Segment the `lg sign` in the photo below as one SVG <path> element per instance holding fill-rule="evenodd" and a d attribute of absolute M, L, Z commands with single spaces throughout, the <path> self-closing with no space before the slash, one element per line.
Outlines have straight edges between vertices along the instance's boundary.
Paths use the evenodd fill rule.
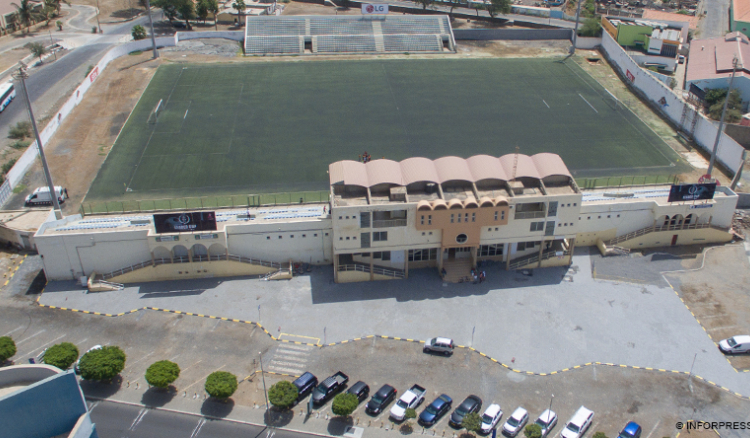
<path fill-rule="evenodd" d="M 369 15 L 373 14 L 382 15 L 388 14 L 388 4 L 362 4 L 362 15 Z"/>

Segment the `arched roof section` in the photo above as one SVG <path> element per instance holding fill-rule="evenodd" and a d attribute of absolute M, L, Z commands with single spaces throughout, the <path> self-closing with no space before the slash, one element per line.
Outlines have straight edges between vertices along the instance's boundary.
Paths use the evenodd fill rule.
<path fill-rule="evenodd" d="M 515 179 L 525 177 L 539 179 L 541 178 L 531 157 L 521 154 L 509 154 L 498 158 L 509 179 Z M 515 176 L 513 171 L 514 165 L 516 166 Z M 516 155 L 517 157 L 517 165 L 516 162 Z"/>
<path fill-rule="evenodd" d="M 454 199 L 449 200 L 448 205 L 448 209 L 456 209 L 463 208 L 463 203 L 458 199 L 454 198 Z"/>
<path fill-rule="evenodd" d="M 480 199 L 479 203 L 481 207 L 494 207 L 495 205 L 491 198 L 485 196 Z"/>
<path fill-rule="evenodd" d="M 464 208 L 478 208 L 479 206 L 475 199 L 471 198 L 470 199 L 466 199 L 463 204 Z"/>
<path fill-rule="evenodd" d="M 413 183 L 423 181 L 436 183 L 440 183 L 440 180 L 432 160 L 422 157 L 414 157 L 401 161 L 400 166 L 404 186 Z"/>
<path fill-rule="evenodd" d="M 369 187 L 368 175 L 364 163 L 349 160 L 345 160 L 334 163 L 329 166 L 329 177 L 332 184 L 338 184 L 352 185 L 364 187 Z"/>
<path fill-rule="evenodd" d="M 532 160 L 541 177 L 544 178 L 550 176 L 556 175 L 572 177 L 568 169 L 559 155 L 550 153 L 540 153 L 531 157 Z"/>
<path fill-rule="evenodd" d="M 392 160 L 382 159 L 378 159 L 370 162 L 362 166 L 366 166 L 366 173 L 370 186 L 371 187 L 383 183 L 398 185 L 403 185 L 401 168 L 400 163 Z"/>
<path fill-rule="evenodd" d="M 509 205 L 507 198 L 503 196 L 499 196 L 494 199 L 495 205 L 496 206 L 506 205 L 505 206 Z"/>
<path fill-rule="evenodd" d="M 429 201 L 425 200 L 420 200 L 417 204 L 417 210 L 419 211 L 432 210 L 432 206 Z"/>
<path fill-rule="evenodd" d="M 447 203 L 443 200 L 441 199 L 437 199 L 432 202 L 433 208 L 433 210 L 437 210 L 441 209 L 446 210 L 448 209 Z"/>
<path fill-rule="evenodd" d="M 475 182 L 487 179 L 493 179 L 506 181 L 508 180 L 508 176 L 502 166 L 501 166 L 498 158 L 487 155 L 477 155 L 467 158 L 466 162 L 470 170 Z"/>
<path fill-rule="evenodd" d="M 441 183 L 454 180 L 470 182 L 474 181 L 473 177 L 466 160 L 455 156 L 449 156 L 445 157 L 439 158 L 434 161 L 434 166 L 440 179 Z"/>

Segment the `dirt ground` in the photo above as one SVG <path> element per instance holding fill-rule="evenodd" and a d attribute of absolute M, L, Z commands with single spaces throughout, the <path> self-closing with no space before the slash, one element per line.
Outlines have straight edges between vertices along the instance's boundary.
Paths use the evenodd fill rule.
<path fill-rule="evenodd" d="M 66 214 L 76 213 L 81 202 L 127 118 L 156 70 L 159 61 L 150 61 L 148 55 L 127 56 L 114 60 L 99 77 L 82 102 L 63 123 L 46 147 L 51 172 L 59 183 L 67 188 L 70 196 L 63 209 Z M 37 162 L 24 178 L 23 185 L 31 188 L 43 185 L 43 176 L 40 166 Z M 24 194 L 20 195 L 10 201 L 6 208 L 20 208 Z"/>
<path fill-rule="evenodd" d="M 750 313 L 750 293 L 747 286 L 750 282 L 750 263 L 741 244 L 714 248 L 707 251 L 703 268 L 685 272 L 667 274 L 667 278 L 673 284 L 684 301 L 696 318 L 700 322 L 714 342 L 736 335 L 750 333 L 750 321 L 747 317 Z M 750 355 L 729 356 L 728 360 L 737 370 L 750 371 Z"/>
<path fill-rule="evenodd" d="M 282 15 L 339 15 L 337 14 L 346 15 L 361 15 L 361 8 L 357 7 L 347 8 L 341 7 L 335 8 L 331 6 L 327 6 L 316 4 L 297 2 L 293 2 L 286 3 Z"/>
<path fill-rule="evenodd" d="M 98 5 L 100 12 L 100 19 L 102 23 L 121 22 L 133 18 L 146 9 L 139 5 L 138 0 L 98 0 Z M 79 4 L 97 7 L 97 0 L 72 0 L 70 4 Z"/>

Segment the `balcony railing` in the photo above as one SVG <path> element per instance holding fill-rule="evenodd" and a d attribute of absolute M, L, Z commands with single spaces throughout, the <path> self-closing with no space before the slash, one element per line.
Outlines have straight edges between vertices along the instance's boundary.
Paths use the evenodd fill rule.
<path fill-rule="evenodd" d="M 407 225 L 407 219 L 393 219 L 391 220 L 372 220 L 372 227 L 375 228 L 402 227 Z"/>
<path fill-rule="evenodd" d="M 546 212 L 544 211 L 516 211 L 514 219 L 528 219 L 545 218 L 546 216 Z"/>

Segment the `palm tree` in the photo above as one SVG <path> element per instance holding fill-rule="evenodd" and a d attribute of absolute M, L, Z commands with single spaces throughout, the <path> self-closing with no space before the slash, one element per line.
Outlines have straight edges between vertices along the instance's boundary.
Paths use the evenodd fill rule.
<path fill-rule="evenodd" d="M 242 27 L 242 21 L 244 12 L 246 9 L 246 5 L 244 1 L 245 0 L 237 0 L 233 3 L 232 4 L 232 8 L 233 8 L 238 11 L 238 27 Z"/>
<path fill-rule="evenodd" d="M 23 26 L 25 25 L 28 31 L 29 27 L 38 16 L 39 15 L 35 10 L 35 5 L 29 2 L 31 0 L 20 0 L 20 4 L 12 3 L 10 4 L 16 8 L 15 16 L 17 17 L 17 21 Z"/>
<path fill-rule="evenodd" d="M 59 16 L 61 12 L 61 7 L 62 3 L 64 3 L 69 6 L 70 6 L 70 2 L 67 0 L 44 0 L 45 5 L 53 6 L 56 11 L 57 15 Z"/>
<path fill-rule="evenodd" d="M 206 1 L 208 12 L 213 14 L 214 16 L 215 29 L 218 30 L 218 14 L 220 9 L 217 0 L 206 0 Z"/>

